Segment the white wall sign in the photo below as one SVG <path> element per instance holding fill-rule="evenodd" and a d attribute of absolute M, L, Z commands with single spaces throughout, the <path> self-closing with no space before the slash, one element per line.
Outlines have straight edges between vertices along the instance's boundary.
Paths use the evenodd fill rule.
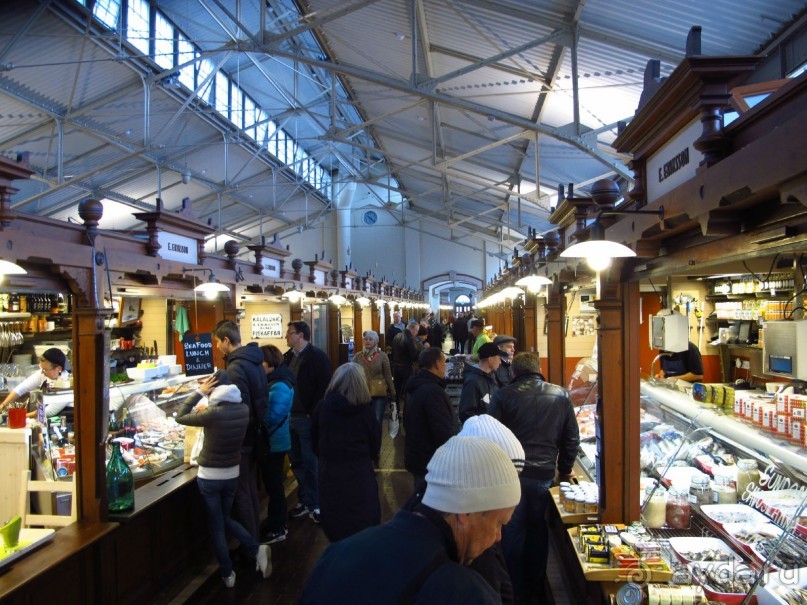
<path fill-rule="evenodd" d="M 279 264 L 276 260 L 271 260 L 263 259 L 263 268 L 262 275 L 270 277 L 280 277 Z"/>
<path fill-rule="evenodd" d="M 261 314 L 251 316 L 251 339 L 283 338 L 283 318 L 281 314 Z"/>
<path fill-rule="evenodd" d="M 647 203 L 652 202 L 682 184 L 693 178 L 699 165 L 703 158 L 703 154 L 694 148 L 693 143 L 702 133 L 702 123 L 696 119 L 656 153 L 647 160 L 646 171 Z"/>
<path fill-rule="evenodd" d="M 157 236 L 160 247 L 159 254 L 163 259 L 184 262 L 192 264 L 198 264 L 198 247 L 197 240 L 192 238 L 162 231 L 158 231 Z"/>

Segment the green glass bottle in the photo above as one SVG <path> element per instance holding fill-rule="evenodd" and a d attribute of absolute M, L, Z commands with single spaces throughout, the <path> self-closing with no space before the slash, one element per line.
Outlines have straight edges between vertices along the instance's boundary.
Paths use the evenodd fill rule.
<path fill-rule="evenodd" d="M 132 510 L 134 506 L 134 481 L 133 474 L 123 458 L 119 442 L 112 441 L 112 454 L 106 469 L 106 476 L 108 507 L 110 512 L 122 512 Z"/>

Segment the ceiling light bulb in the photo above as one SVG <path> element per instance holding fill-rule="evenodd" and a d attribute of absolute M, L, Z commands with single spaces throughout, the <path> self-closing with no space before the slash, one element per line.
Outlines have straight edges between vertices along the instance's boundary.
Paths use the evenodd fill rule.
<path fill-rule="evenodd" d="M 611 264 L 611 258 L 606 256 L 591 256 L 586 259 L 587 263 L 591 269 L 598 272 L 607 269 Z"/>

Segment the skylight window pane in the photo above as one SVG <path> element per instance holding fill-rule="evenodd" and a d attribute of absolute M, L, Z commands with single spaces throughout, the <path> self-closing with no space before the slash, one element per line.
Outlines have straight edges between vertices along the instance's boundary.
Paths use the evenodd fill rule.
<path fill-rule="evenodd" d="M 150 8 L 147 0 L 129 0 L 128 5 L 126 39 L 142 53 L 146 55 L 150 54 Z"/>
<path fill-rule="evenodd" d="M 193 46 L 181 33 L 178 38 L 178 61 L 177 65 L 182 65 L 196 58 L 198 55 Z M 180 70 L 180 74 L 179 79 L 180 83 L 190 90 L 195 89 L 195 64 L 191 63 Z"/>
<path fill-rule="evenodd" d="M 198 97 L 210 105 L 214 104 L 212 102 L 215 78 L 210 76 L 213 74 L 214 66 L 212 62 L 203 58 L 199 63 L 199 67 L 197 77 L 196 86 L 199 90 Z"/>
<path fill-rule="evenodd" d="M 268 130 L 269 126 L 267 114 L 259 108 L 256 108 L 255 113 L 255 118 L 257 125 L 255 135 L 256 142 L 261 146 L 265 146 L 268 142 Z"/>
<path fill-rule="evenodd" d="M 215 77 L 215 108 L 220 114 L 226 118 L 231 119 L 230 110 L 230 103 L 229 94 L 230 82 L 228 77 L 222 72 L 218 71 Z"/>
<path fill-rule="evenodd" d="M 98 20 L 110 29 L 117 29 L 118 25 L 118 21 L 120 14 L 120 0 L 97 0 L 93 8 L 93 14 Z"/>
<path fill-rule="evenodd" d="M 176 66 L 174 54 L 174 27 L 161 13 L 157 12 L 155 19 L 155 25 L 154 29 L 155 35 L 155 49 L 154 60 L 162 69 L 169 69 Z M 192 79 L 192 69 L 191 71 L 191 81 Z M 192 58 L 191 54 L 188 59 Z"/>
<path fill-rule="evenodd" d="M 254 101 L 245 94 L 243 97 L 243 114 L 244 118 L 243 122 L 243 126 L 247 135 L 254 140 L 256 140 L 256 133 L 255 124 L 259 117 L 259 111 L 255 105 Z"/>
<path fill-rule="evenodd" d="M 243 106 L 244 92 L 233 83 L 232 87 L 231 110 L 231 120 L 239 129 L 244 127 L 244 115 Z"/>

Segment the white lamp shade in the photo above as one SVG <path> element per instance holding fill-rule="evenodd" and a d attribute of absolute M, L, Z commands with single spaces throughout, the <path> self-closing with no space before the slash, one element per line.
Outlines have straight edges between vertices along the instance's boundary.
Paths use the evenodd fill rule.
<path fill-rule="evenodd" d="M 327 299 L 336 306 L 341 306 L 347 302 L 347 298 L 339 294 L 333 294 Z"/>
<path fill-rule="evenodd" d="M 369 306 L 371 304 L 371 300 L 369 298 L 365 297 L 361 296 L 363 297 L 358 297 L 355 302 L 357 302 L 360 306 L 365 307 Z"/>
<path fill-rule="evenodd" d="M 380 308 L 381 307 L 385 305 L 387 301 L 384 300 L 380 298 L 375 301 L 375 305 Z"/>
<path fill-rule="evenodd" d="M 539 291 L 544 285 L 550 285 L 554 282 L 547 277 L 535 275 L 530 275 L 522 278 L 515 282 L 515 285 L 527 288 L 529 291 L 534 293 Z"/>
<path fill-rule="evenodd" d="M 15 263 L 8 261 L 0 259 L 0 274 L 7 275 L 18 275 L 27 274 L 27 271 Z"/>
<path fill-rule="evenodd" d="M 501 294 L 503 299 L 513 299 L 524 294 L 524 291 L 520 288 L 514 286 L 510 286 L 502 290 Z"/>
<path fill-rule="evenodd" d="M 290 290 L 286 292 L 280 297 L 287 299 L 291 302 L 296 302 L 306 298 L 306 293 L 301 291 L 295 290 Z"/>
<path fill-rule="evenodd" d="M 586 259 L 586 262 L 592 270 L 597 271 L 595 272 L 603 271 L 608 268 L 611 264 L 612 258 L 607 256 L 591 256 Z"/>
<path fill-rule="evenodd" d="M 229 292 L 230 288 L 227 286 L 218 282 L 212 281 L 199 284 L 194 288 L 196 292 L 207 293 Z"/>
<path fill-rule="evenodd" d="M 600 257 L 604 256 L 609 258 L 626 257 L 635 257 L 636 253 L 631 249 L 619 243 L 606 240 L 591 240 L 575 244 L 562 252 L 559 256 L 567 258 L 583 258 Z"/>

